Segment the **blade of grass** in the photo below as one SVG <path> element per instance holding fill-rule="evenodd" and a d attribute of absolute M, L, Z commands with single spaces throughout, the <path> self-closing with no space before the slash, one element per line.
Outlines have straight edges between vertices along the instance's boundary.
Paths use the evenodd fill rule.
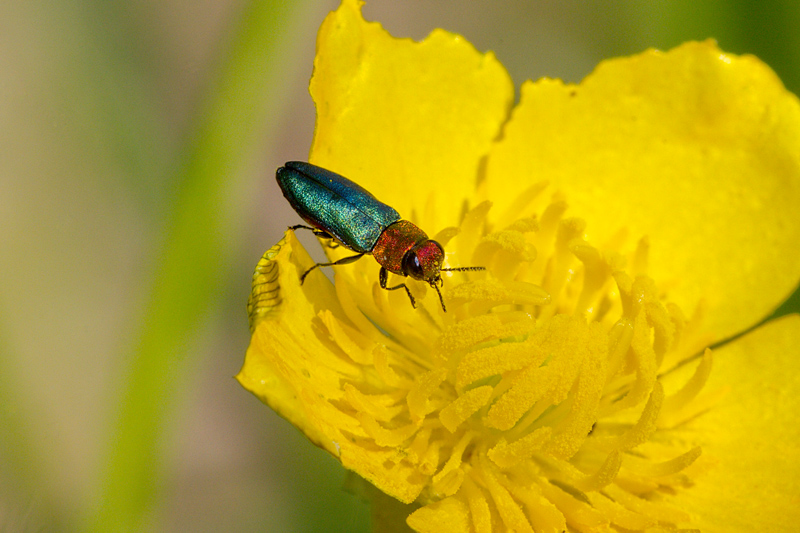
<path fill-rule="evenodd" d="M 199 114 L 195 134 L 189 141 L 177 174 L 175 198 L 155 270 L 149 304 L 120 389 L 119 406 L 94 505 L 87 510 L 85 528 L 91 531 L 140 531 L 158 488 L 161 443 L 170 406 L 175 402 L 181 378 L 196 361 L 187 351 L 187 346 L 221 295 L 222 275 L 233 239 L 226 232 L 232 217 L 230 191 L 241 190 L 236 183 L 238 174 L 263 129 L 267 109 L 274 106 L 282 41 L 286 42 L 290 16 L 302 3 L 255 0 L 244 10 L 239 30 L 234 37 L 215 84 Z"/>

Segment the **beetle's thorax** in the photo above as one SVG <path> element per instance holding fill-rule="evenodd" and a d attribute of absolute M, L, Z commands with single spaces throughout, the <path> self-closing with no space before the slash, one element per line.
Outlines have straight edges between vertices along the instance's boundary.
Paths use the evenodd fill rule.
<path fill-rule="evenodd" d="M 434 241 L 429 240 L 427 234 L 415 225 L 407 220 L 399 220 L 386 228 L 380 236 L 373 249 L 372 253 L 378 263 L 392 273 L 410 276 L 428 281 L 438 277 L 443 259 L 443 252 L 441 246 Z M 419 277 L 415 274 L 420 273 Z"/>

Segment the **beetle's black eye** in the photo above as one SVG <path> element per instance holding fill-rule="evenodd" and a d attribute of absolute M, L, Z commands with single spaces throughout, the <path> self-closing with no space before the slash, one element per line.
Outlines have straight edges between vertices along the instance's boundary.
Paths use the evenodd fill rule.
<path fill-rule="evenodd" d="M 418 256 L 415 250 L 410 250 L 405 255 L 402 262 L 403 273 L 408 276 L 420 280 L 424 279 L 423 269 Z"/>

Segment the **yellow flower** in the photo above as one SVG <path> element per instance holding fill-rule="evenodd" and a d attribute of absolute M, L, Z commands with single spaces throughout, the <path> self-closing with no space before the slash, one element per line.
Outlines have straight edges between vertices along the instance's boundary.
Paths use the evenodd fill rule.
<path fill-rule="evenodd" d="M 239 382 L 355 472 L 408 507 L 407 525 L 419 532 L 688 530 L 717 531 L 790 531 L 800 523 L 800 431 L 796 416 L 800 382 L 800 316 L 790 315 L 709 350 L 757 323 L 790 294 L 800 278 L 800 105 L 766 66 L 754 58 L 725 55 L 711 41 L 604 62 L 578 86 L 547 79 L 524 84 L 516 107 L 510 78 L 492 54 L 480 54 L 461 37 L 437 29 L 423 43 L 393 39 L 377 24 L 363 21 L 357 0 L 346 0 L 321 26 L 311 91 L 319 112 L 310 161 L 351 178 L 444 244 L 448 266 L 487 266 L 487 271 L 443 274 L 446 314 L 429 286 L 406 279 L 419 304 L 413 309 L 404 291 L 383 291 L 378 285 L 378 265 L 369 258 L 335 269 L 335 284 L 316 271 L 300 286 L 299 276 L 314 264 L 290 231 L 258 264 L 249 307 L 253 335 Z M 326 250 L 333 259 L 349 254 L 340 248 Z"/>

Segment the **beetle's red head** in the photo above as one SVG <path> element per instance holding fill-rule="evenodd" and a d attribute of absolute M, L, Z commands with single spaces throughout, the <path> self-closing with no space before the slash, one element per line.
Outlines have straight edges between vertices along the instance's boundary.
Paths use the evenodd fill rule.
<path fill-rule="evenodd" d="M 403 273 L 415 279 L 425 281 L 432 285 L 440 279 L 440 273 L 444 258 L 444 251 L 441 245 L 437 242 L 433 240 L 426 240 L 411 248 L 404 256 L 402 262 Z"/>

